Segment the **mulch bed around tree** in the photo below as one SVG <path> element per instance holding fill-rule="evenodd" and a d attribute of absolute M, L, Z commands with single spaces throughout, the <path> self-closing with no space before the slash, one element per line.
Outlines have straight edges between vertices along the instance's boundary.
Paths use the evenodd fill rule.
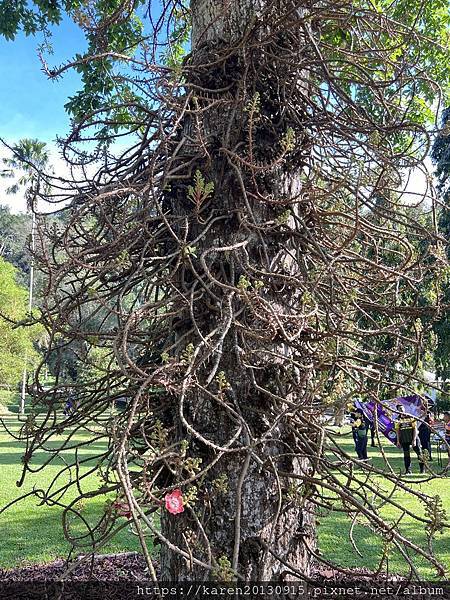
<path fill-rule="evenodd" d="M 78 560 L 69 564 L 63 560 L 57 560 L 49 564 L 28 566 L 11 569 L 0 569 L 0 600 L 129 600 L 148 597 L 159 598 L 176 598 L 187 597 L 186 590 L 184 593 L 148 594 L 142 586 L 152 586 L 143 556 L 136 553 L 125 553 Z M 315 571 L 316 587 L 310 586 L 310 594 L 276 594 L 266 595 L 261 593 L 229 597 L 261 600 L 266 597 L 272 600 L 284 598 L 363 598 L 367 599 L 374 597 L 386 599 L 409 600 L 413 597 L 425 600 L 438 597 L 442 599 L 450 599 L 450 586 L 443 584 L 443 593 L 420 593 L 419 587 L 412 593 L 412 583 L 407 594 L 397 591 L 403 579 L 396 577 L 387 582 L 382 578 L 373 579 L 368 572 L 360 571 L 352 576 L 343 574 L 328 568 Z M 220 596 L 200 594 L 191 594 L 189 598 L 216 598 Z M 392 586 L 394 593 L 388 593 L 388 586 Z M 375 589 L 380 590 L 376 595 L 370 592 Z M 162 586 L 171 586 L 163 582 Z M 423 589 L 428 584 L 421 584 Z M 440 583 L 433 584 L 439 587 Z M 317 591 L 322 587 L 322 592 Z"/>
<path fill-rule="evenodd" d="M 27 566 L 10 569 L 0 569 L 0 582 L 9 581 L 13 582 L 46 581 L 57 581 L 62 578 L 72 581 L 94 580 L 111 581 L 149 580 L 146 570 L 145 558 L 141 555 L 136 553 L 126 554 L 111 556 L 96 556 L 94 561 L 89 559 L 78 561 L 68 576 L 64 576 L 68 566 L 65 560 L 57 560 L 48 564 Z"/>

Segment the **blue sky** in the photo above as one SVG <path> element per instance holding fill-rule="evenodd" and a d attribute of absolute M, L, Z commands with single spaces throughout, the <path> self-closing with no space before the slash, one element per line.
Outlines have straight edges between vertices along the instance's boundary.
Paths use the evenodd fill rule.
<path fill-rule="evenodd" d="M 69 119 L 64 107 L 69 97 L 81 88 L 80 77 L 76 72 L 69 70 L 62 77 L 55 81 L 49 80 L 42 70 L 42 66 L 37 53 L 37 47 L 44 42 L 43 36 L 29 37 L 19 34 L 14 41 L 7 41 L 0 36 L 0 137 L 10 144 L 22 138 L 36 138 L 47 143 L 50 149 L 51 161 L 56 165 L 61 162 L 54 144 L 57 135 L 65 135 L 69 129 Z M 51 42 L 54 54 L 45 56 L 50 67 L 57 66 L 72 58 L 76 52 L 82 52 L 86 46 L 83 32 L 69 19 L 65 19 L 59 26 L 53 28 Z M 0 204 L 8 204 L 14 212 L 25 211 L 25 201 L 21 192 L 13 196 L 5 194 L 5 189 L 11 182 L 0 178 Z M 0 145 L 0 159 L 9 154 L 6 148 Z"/>
<path fill-rule="evenodd" d="M 43 141 L 51 142 L 57 134 L 61 134 L 67 131 L 69 121 L 64 109 L 65 102 L 79 87 L 79 78 L 76 73 L 68 72 L 59 81 L 50 81 L 42 71 L 40 62 L 37 55 L 37 47 L 43 40 L 43 36 L 29 37 L 19 34 L 14 41 L 7 41 L 0 37 L 0 105 L 1 109 L 0 128 L 0 136 L 13 142 L 23 137 L 36 137 Z M 69 20 L 65 20 L 60 26 L 53 29 L 52 44 L 54 48 L 54 55 L 47 58 L 51 66 L 60 64 L 85 47 L 83 32 Z"/>

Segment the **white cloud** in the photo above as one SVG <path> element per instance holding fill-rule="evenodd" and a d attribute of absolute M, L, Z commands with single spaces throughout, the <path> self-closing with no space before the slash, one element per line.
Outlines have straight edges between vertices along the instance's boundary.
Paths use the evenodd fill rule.
<path fill-rule="evenodd" d="M 403 184 L 404 188 L 401 198 L 404 203 L 414 205 L 424 202 L 429 205 L 435 193 L 433 172 L 434 168 L 430 158 L 426 157 L 421 166 L 411 170 L 405 177 Z"/>
<path fill-rule="evenodd" d="M 47 147 L 49 154 L 49 161 L 54 177 L 62 179 L 54 182 L 59 189 L 54 192 L 59 195 L 63 193 L 65 187 L 64 180 L 66 179 L 70 181 L 72 177 L 70 168 L 68 164 L 62 156 L 56 144 L 52 143 L 47 143 Z M 7 190 L 15 181 L 15 177 L 9 178 L 0 177 L 0 204 L 8 206 L 13 213 L 26 212 L 27 208 L 25 196 L 25 189 L 20 188 L 16 194 L 8 194 Z M 37 211 L 43 213 L 53 212 L 62 205 L 58 205 L 46 202 L 42 199 L 38 199 L 37 204 Z M 9 149 L 3 145 L 0 145 L 0 165 L 3 158 L 10 157 L 11 153 Z M 88 176 L 96 171 L 95 165 L 86 169 Z M 3 164 L 0 169 L 3 170 Z"/>

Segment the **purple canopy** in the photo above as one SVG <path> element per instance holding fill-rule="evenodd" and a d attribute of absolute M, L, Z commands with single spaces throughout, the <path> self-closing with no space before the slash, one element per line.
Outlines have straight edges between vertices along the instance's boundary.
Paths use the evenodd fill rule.
<path fill-rule="evenodd" d="M 396 435 L 394 422 L 398 415 L 396 406 L 401 403 L 405 408 L 405 412 L 410 415 L 419 419 L 423 419 L 425 415 L 422 398 L 416 394 L 411 396 L 400 397 L 389 400 L 385 400 L 377 402 L 369 401 L 364 403 L 360 401 L 355 401 L 356 408 L 360 409 L 367 418 L 373 423 L 375 406 L 377 406 L 377 418 L 379 431 L 385 435 L 392 443 L 396 444 Z"/>

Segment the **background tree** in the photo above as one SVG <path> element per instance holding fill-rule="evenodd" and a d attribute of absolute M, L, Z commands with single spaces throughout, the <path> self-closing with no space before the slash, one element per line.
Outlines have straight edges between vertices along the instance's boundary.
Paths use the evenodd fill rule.
<path fill-rule="evenodd" d="M 0 206 L 0 256 L 1 256 L 16 267 L 18 280 L 23 285 L 28 284 L 30 260 L 30 256 L 27 248 L 27 244 L 31 228 L 31 219 L 29 215 L 21 214 L 12 214 L 8 206 Z"/>
<path fill-rule="evenodd" d="M 39 326 L 27 327 L 18 325 L 27 318 L 28 308 L 27 290 L 16 283 L 16 268 L 0 257 L 0 384 L 4 385 L 13 386 L 19 383 L 24 367 L 24 360 L 28 361 L 27 365 L 31 370 L 39 363 L 39 356 L 34 348 L 34 344 L 39 338 L 43 331 Z"/>
<path fill-rule="evenodd" d="M 11 194 L 17 193 L 20 188 L 25 188 L 25 195 L 27 202 L 27 207 L 31 212 L 31 225 L 29 239 L 30 252 L 28 296 L 28 311 L 31 316 L 34 301 L 35 273 L 33 256 L 35 251 L 36 241 L 36 220 L 37 202 L 40 195 L 48 190 L 41 175 L 48 165 L 48 154 L 45 143 L 39 141 L 35 139 L 23 139 L 11 147 L 12 157 L 4 158 L 3 163 L 10 169 L 2 172 L 3 176 L 16 177 L 16 181 L 5 191 Z M 19 411 L 22 415 L 25 410 L 26 387 L 27 381 L 27 359 L 25 356 Z"/>
<path fill-rule="evenodd" d="M 48 184 L 43 182 L 42 173 L 49 170 L 49 155 L 45 143 L 35 139 L 24 138 L 9 147 L 12 155 L 1 160 L 6 168 L 1 173 L 2 177 L 14 180 L 6 190 L 6 194 L 17 194 L 20 190 L 24 193 L 31 216 L 25 215 L 11 215 L 7 208 L 1 207 L 0 212 L 0 230 L 3 237 L 2 248 L 12 262 L 16 261 L 20 269 L 28 275 L 27 281 L 29 285 L 30 294 L 33 295 L 34 273 L 32 255 L 34 251 L 35 237 L 35 216 L 38 198 L 43 194 L 49 191 Z"/>
<path fill-rule="evenodd" d="M 442 302 L 441 293 L 437 289 L 438 277 L 430 272 L 428 267 L 439 259 L 435 254 L 433 235 L 433 211 L 427 203 L 418 207 L 404 203 L 400 197 L 389 200 L 385 197 L 379 197 L 376 202 L 368 218 L 373 226 L 392 231 L 392 236 L 381 241 L 374 247 L 370 248 L 368 258 L 375 261 L 382 254 L 384 263 L 394 270 L 401 263 L 405 248 L 422 268 L 422 280 L 420 288 L 413 287 L 407 278 L 399 278 L 395 283 L 392 305 L 393 310 L 408 310 L 412 316 L 415 308 L 417 318 L 414 324 L 417 335 L 422 338 L 422 353 L 411 352 L 411 347 L 403 342 L 404 337 L 408 337 L 409 321 L 398 337 L 392 337 L 389 328 L 389 318 L 368 306 L 360 313 L 360 323 L 367 327 L 376 322 L 381 329 L 385 327 L 385 334 L 364 339 L 360 350 L 362 357 L 370 353 L 372 367 L 382 375 L 377 380 L 384 382 L 380 389 L 382 396 L 388 398 L 398 395 L 408 395 L 418 392 L 424 392 L 424 369 L 434 369 L 433 350 L 436 341 L 432 327 L 436 306 Z M 416 232 L 412 233 L 410 227 L 413 222 Z M 381 283 L 380 294 L 385 290 Z"/>
<path fill-rule="evenodd" d="M 418 303 L 397 306 L 397 286 L 405 286 L 414 299 L 423 283 L 446 267 L 435 249 L 440 237 L 399 211 L 397 199 L 406 173 L 422 163 L 429 143 L 429 106 L 441 88 L 448 89 L 446 34 L 448 19 L 445 2 L 298 3 L 293 0 L 234 1 L 192 0 L 189 8 L 178 2 L 165 2 L 132 40 L 120 34 L 138 22 L 140 2 L 110 1 L 64 6 L 89 35 L 89 53 L 46 73 L 55 78 L 73 66 L 93 76 L 70 106 L 75 125 L 62 151 L 70 162 L 85 165 L 101 155 L 95 175 L 66 183 L 69 219 L 63 231 L 42 228 L 51 250 L 39 253 L 38 261 L 48 283 L 40 312 L 53 347 L 62 338 L 84 342 L 82 361 L 101 353 L 102 368 L 77 386 L 77 412 L 53 427 L 51 417 L 60 406 L 62 385 L 45 391 L 36 379 L 37 396 L 50 410 L 37 430 L 28 432 L 31 447 L 23 465 L 26 473 L 33 452 L 46 449 L 47 440 L 64 426 L 90 430 L 94 423 L 108 445 L 97 461 L 102 493 L 115 491 L 118 497 L 95 527 L 80 516 L 78 500 L 93 495 L 75 480 L 80 497 L 67 503 L 64 520 L 84 522 L 85 534 L 67 535 L 74 546 L 100 545 L 117 530 L 118 506 L 122 506 L 140 538 L 152 577 L 157 578 L 146 540 L 160 541 L 162 579 L 283 579 L 308 576 L 315 557 L 315 510 L 340 509 L 361 520 L 372 532 L 388 537 L 414 571 L 414 559 L 425 556 L 441 575 L 444 569 L 432 555 L 432 535 L 446 527 L 439 501 L 420 492 L 425 514 L 404 513 L 427 524 L 430 546 L 426 550 L 404 535 L 401 519 L 388 523 L 377 507 L 391 501 L 395 487 L 420 495 L 391 471 L 384 474 L 390 492 L 370 482 L 377 469 L 365 464 L 358 473 L 322 421 L 329 375 L 343 371 L 358 393 L 377 392 L 396 370 L 397 358 L 408 356 L 410 365 L 421 356 L 423 338 L 415 323 L 424 311 Z M 378 197 L 390 190 L 388 223 L 375 224 L 369 213 Z M 381 371 L 372 367 L 373 351 L 388 335 L 390 359 Z M 108 311 L 108 325 L 94 332 L 83 327 L 86 317 L 102 310 Z M 406 240 L 427 237 L 430 248 L 419 261 Z M 129 398 L 126 411 L 105 421 L 105 411 L 122 396 Z M 113 158 L 114 139 L 133 133 L 128 150 Z M 69 484 L 57 490 L 35 490 L 45 502 L 52 503 Z M 112 61 L 105 94 L 101 88 L 104 60 Z M 181 50 L 192 23 L 190 51 L 180 64 Z M 426 309 L 429 317 L 439 309 L 440 298 Z M 93 108 L 87 112 L 84 100 L 92 92 Z M 410 385 L 408 368 L 397 384 Z M 164 55 L 173 61 L 170 67 L 159 62 Z M 157 512 L 161 528 L 151 518 Z"/>
<path fill-rule="evenodd" d="M 41 191 L 38 184 L 41 180 L 41 173 L 46 170 L 48 166 L 49 156 L 45 142 L 41 142 L 36 139 L 23 138 L 10 147 L 11 153 L 10 157 L 3 158 L 2 161 L 6 168 L 1 173 L 2 177 L 15 178 L 15 181 L 6 190 L 7 193 L 14 194 L 18 192 L 20 188 L 24 188 L 29 197 L 32 193 L 37 194 Z"/>
<path fill-rule="evenodd" d="M 439 225 L 443 235 L 447 241 L 450 239 L 450 189 L 449 185 L 450 179 L 450 131 L 449 127 L 450 111 L 448 108 L 443 112 L 442 119 L 442 127 L 438 134 L 434 144 L 432 156 L 436 166 L 436 174 L 438 178 L 440 195 L 442 202 L 439 212 Z M 448 395 L 448 387 L 447 383 L 450 378 L 450 323 L 448 311 L 443 311 L 439 320 L 435 323 L 434 328 L 437 338 L 437 343 L 435 353 L 436 373 L 445 383 L 446 390 Z M 450 300 L 450 288 L 448 274 L 446 272 L 446 277 L 443 283 L 445 302 L 448 304 Z M 445 253 L 449 259 L 450 253 L 447 245 Z"/>

